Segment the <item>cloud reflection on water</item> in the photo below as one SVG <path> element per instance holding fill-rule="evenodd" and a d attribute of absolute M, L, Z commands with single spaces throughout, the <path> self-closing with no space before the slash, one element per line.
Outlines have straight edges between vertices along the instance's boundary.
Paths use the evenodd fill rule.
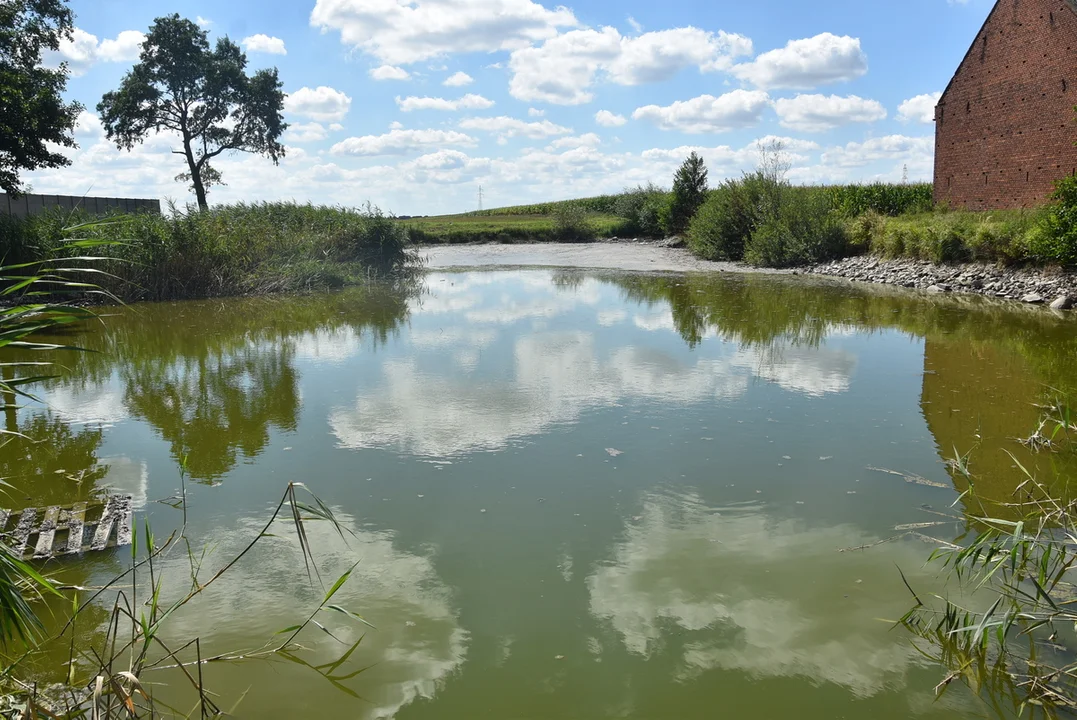
<path fill-rule="evenodd" d="M 906 638 L 894 633 L 877 617 L 898 617 L 907 610 L 908 598 L 901 590 L 894 567 L 919 568 L 923 561 L 923 545 L 884 545 L 868 553 L 838 553 L 838 549 L 877 541 L 852 524 L 813 527 L 800 520 L 770 518 L 762 506 L 714 509 L 690 493 L 653 493 L 645 498 L 641 515 L 626 524 L 622 540 L 614 546 L 609 563 L 599 567 L 587 578 L 591 614 L 611 627 L 629 652 L 646 657 L 659 653 L 680 654 L 674 677 L 685 682 L 712 670 L 740 671 L 754 678 L 795 677 L 839 685 L 861 698 L 905 687 L 907 672 L 923 663 Z"/>
<path fill-rule="evenodd" d="M 619 326 L 629 318 L 620 289 L 589 276 L 559 282 L 555 272 L 528 271 L 431 275 L 427 285 L 432 289 L 412 306 L 417 318 L 408 338 L 413 353 L 383 360 L 379 382 L 360 388 L 354 406 L 334 408 L 328 421 L 342 448 L 388 448 L 429 457 L 503 448 L 514 439 L 539 434 L 555 424 L 575 422 L 587 411 L 641 399 L 673 406 L 737 399 L 747 393 L 754 379 L 770 382 L 792 392 L 815 396 L 848 391 L 858 358 L 844 349 L 801 346 L 744 347 L 715 339 L 705 352 L 685 353 L 682 342 L 623 333 Z M 669 303 L 641 307 L 632 320 L 635 328 L 650 333 L 675 333 Z M 511 349 L 510 360 L 501 360 L 480 378 L 473 375 L 484 353 L 497 351 Z M 585 308 L 596 309 L 582 320 L 573 317 L 573 330 L 546 329 L 555 318 Z M 437 319 L 435 328 L 421 322 L 431 314 Z M 444 353 L 452 362 L 439 360 Z"/>
<path fill-rule="evenodd" d="M 326 585 L 331 583 L 359 560 L 346 584 L 333 596 L 333 603 L 359 613 L 378 629 L 371 630 L 332 612 L 318 617 L 345 644 L 364 638 L 353 659 L 337 675 L 370 668 L 345 684 L 367 700 L 357 706 L 357 717 L 370 720 L 395 717 L 400 710 L 417 699 L 432 699 L 447 679 L 465 662 L 469 643 L 468 632 L 461 627 L 451 592 L 438 575 L 431 558 L 398 548 L 391 533 L 360 528 L 354 519 L 338 512 L 337 518 L 352 531 L 345 545 L 329 522 L 308 522 L 305 528 Z M 309 588 L 294 531 L 281 525 L 273 531 L 277 536 L 263 538 L 252 553 L 239 562 L 197 602 L 172 617 L 167 628 L 172 637 L 187 638 L 199 634 L 219 652 L 246 649 L 255 637 L 274 641 L 274 632 L 299 622 L 321 600 L 322 590 Z M 214 566 L 234 557 L 261 531 L 266 519 L 246 517 L 213 529 L 213 551 L 203 579 L 208 578 Z M 299 640 L 309 650 L 298 654 L 313 665 L 335 660 L 348 648 L 312 627 Z M 288 687 L 278 687 L 282 698 L 311 697 L 334 690 L 312 671 L 288 674 Z M 236 671 L 253 675 L 231 683 L 235 687 L 274 687 L 262 673 L 276 674 L 265 662 L 238 665 Z M 189 580 L 187 557 L 178 557 L 165 569 L 164 587 L 182 589 Z M 249 712 L 269 702 L 278 690 L 265 690 L 262 698 L 249 699 L 243 704 Z"/>

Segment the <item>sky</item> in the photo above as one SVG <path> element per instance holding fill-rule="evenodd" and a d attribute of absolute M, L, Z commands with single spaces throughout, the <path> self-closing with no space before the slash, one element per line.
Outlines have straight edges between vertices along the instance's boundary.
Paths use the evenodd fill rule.
<path fill-rule="evenodd" d="M 712 185 L 756 167 L 760 145 L 780 138 L 792 165 L 790 180 L 801 183 L 930 181 L 933 161 L 933 107 L 990 10 L 994 0 L 819 0 L 811 4 L 798 0 L 568 0 L 565 6 L 534 0 L 73 0 L 77 30 L 48 63 L 67 62 L 72 74 L 66 95 L 84 104 L 69 167 L 25 174 L 34 192 L 115 197 L 157 197 L 183 203 L 194 200 L 185 184 L 174 180 L 184 169 L 176 137 L 155 136 L 131 152 L 119 150 L 106 139 L 94 107 L 137 61 L 141 42 L 154 18 L 175 12 L 199 23 L 213 39 L 226 36 L 245 48 L 251 70 L 277 66 L 284 86 L 287 154 L 278 166 L 260 156 L 239 153 L 215 163 L 228 185 L 212 189 L 210 203 L 275 200 L 354 206 L 372 203 L 397 215 L 430 215 L 475 210 L 481 199 L 485 208 L 610 193 L 648 182 L 669 186 L 676 168 L 692 149 L 705 157 Z"/>

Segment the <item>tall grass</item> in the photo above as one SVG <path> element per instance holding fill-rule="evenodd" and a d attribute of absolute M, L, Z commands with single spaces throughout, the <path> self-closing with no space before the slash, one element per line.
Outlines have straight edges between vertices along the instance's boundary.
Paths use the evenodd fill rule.
<path fill-rule="evenodd" d="M 56 351 L 77 349 L 39 340 L 41 334 L 54 334 L 62 328 L 94 318 L 92 311 L 55 302 L 54 298 L 96 290 L 95 286 L 70 277 L 84 272 L 65 268 L 62 263 L 43 261 L 0 266 L 0 299 L 9 303 L 0 310 L 0 379 L 0 411 L 6 414 L 18 411 L 20 401 L 35 400 L 29 391 L 30 386 L 54 376 L 57 365 L 50 360 Z M 46 593 L 57 594 L 56 589 L 31 566 L 15 555 L 0 537 L 0 645 L 6 647 L 17 643 L 30 644 L 36 641 L 41 625 L 27 599 Z M 68 254 L 76 254 L 99 244 L 83 241 L 68 243 Z M 35 360 L 11 360 L 11 351 L 37 354 Z M 0 442 L 7 442 L 16 431 L 0 428 Z M 0 496 L 12 486 L 0 479 Z"/>
<path fill-rule="evenodd" d="M 914 635 L 921 652 L 944 667 L 947 673 L 935 690 L 940 695 L 954 683 L 964 683 L 990 701 L 998 716 L 1070 718 L 1077 709 L 1077 661 L 1074 656 L 1076 619 L 1074 573 L 1077 569 L 1077 502 L 1060 499 L 1011 455 L 1026 477 L 1007 502 L 1000 503 L 979 498 L 968 455 L 952 460 L 952 471 L 962 476 L 970 489 L 962 496 L 966 506 L 979 509 L 968 514 L 967 534 L 932 554 L 930 561 L 949 571 L 956 582 L 950 597 L 924 597 L 909 586 L 915 605 L 899 623 Z M 1042 452 L 1073 454 L 1077 449 L 1077 419 L 1067 404 L 1056 401 L 1047 406 L 1044 419 L 1024 444 Z"/>
<path fill-rule="evenodd" d="M 319 574 L 316 553 L 307 531 L 309 522 L 327 522 L 343 541 L 350 530 L 339 522 L 331 509 L 302 483 L 289 483 L 266 524 L 238 554 L 225 559 L 209 574 L 203 568 L 213 558 L 207 549 L 197 553 L 187 535 L 187 490 L 183 490 L 177 507 L 183 511 L 184 525 L 160 542 L 147 524 L 133 535 L 128 568 L 97 588 L 62 588 L 70 597 L 69 614 L 59 631 L 42 642 L 43 647 L 58 644 L 69 650 L 65 683 L 42 688 L 37 683 L 19 680 L 21 666 L 33 653 L 24 653 L 0 669 L 0 693 L 7 692 L 6 705 L 17 704 L 27 709 L 21 717 L 47 717 L 69 720 L 80 718 L 169 717 L 232 717 L 243 695 L 227 710 L 220 705 L 222 698 L 208 687 L 203 671 L 208 666 L 284 658 L 319 674 L 340 691 L 355 695 L 344 683 L 366 669 L 347 667 L 363 638 L 352 643 L 339 640 L 325 624 L 332 617 L 374 629 L 360 614 L 332 602 L 358 565 L 358 561 L 328 586 Z M 321 587 L 321 601 L 294 625 L 279 629 L 259 647 L 205 656 L 200 636 L 175 639 L 166 634 L 170 618 L 200 597 L 211 595 L 213 586 L 244 561 L 265 538 L 277 538 L 281 524 L 291 528 L 305 565 L 296 572 L 314 587 Z M 314 665 L 304 659 L 307 648 L 297 642 L 307 628 L 317 628 L 341 644 L 339 655 L 329 663 Z M 191 710 L 175 708 L 155 700 L 152 678 L 166 671 L 179 671 L 171 677 L 189 689 Z M 177 555 L 189 564 L 189 588 L 166 586 L 160 564 L 171 555 Z M 104 626 L 105 634 L 90 641 L 76 630 L 81 622 Z M 103 607 L 108 611 L 104 623 L 93 609 Z"/>
<path fill-rule="evenodd" d="M 4 650 L 0 676 L 0 703 L 5 708 L 20 706 L 18 717 L 98 718 L 186 716 L 221 717 L 233 713 L 218 706 L 219 698 L 206 687 L 202 669 L 208 664 L 246 661 L 261 658 L 283 657 L 312 669 L 338 688 L 350 692 L 342 683 L 363 671 L 345 669 L 362 640 L 342 644 L 340 657 L 325 665 L 312 665 L 303 659 L 304 648 L 295 642 L 308 627 L 316 627 L 334 637 L 319 620 L 330 613 L 372 627 L 359 614 L 330 602 L 351 575 L 354 565 L 326 589 L 319 574 L 305 524 L 314 521 L 330 523 L 343 540 L 345 531 L 329 507 L 301 483 L 290 483 L 263 529 L 252 537 L 248 545 L 207 578 L 200 575 L 208 553 L 195 554 L 187 535 L 186 460 L 181 465 L 183 526 L 159 545 L 146 523 L 141 558 L 137 525 L 130 551 L 131 567 L 97 589 L 60 588 L 0 543 L 0 646 Z M 291 522 L 310 584 L 321 583 L 324 598 L 300 623 L 280 630 L 255 651 L 204 657 L 198 636 L 175 643 L 164 634 L 170 616 L 204 594 L 252 551 L 281 522 Z M 56 351 L 78 349 L 41 341 L 37 337 L 95 317 L 91 310 L 44 301 L 69 293 L 102 292 L 92 284 L 71 279 L 96 269 L 67 266 L 80 262 L 95 265 L 105 261 L 80 252 L 91 249 L 104 253 L 118 249 L 105 241 L 83 239 L 61 247 L 67 258 L 0 268 L 0 294 L 19 303 L 0 310 L 0 351 L 38 351 L 41 361 L 0 361 L 0 410 L 8 411 L 19 397 L 33 401 L 27 387 L 50 376 L 54 366 L 49 359 Z M 69 648 L 66 682 L 42 694 L 36 682 L 19 680 L 20 669 L 39 641 Z M 177 669 L 191 685 L 195 711 L 179 711 L 155 702 L 149 677 L 154 671 Z M 68 592 L 70 615 L 58 634 L 41 641 L 41 624 L 30 601 L 45 594 L 61 597 Z M 190 565 L 190 589 L 166 588 L 157 564 L 167 553 L 185 553 Z M 75 630 L 80 618 L 103 605 L 109 609 L 104 638 L 93 647 Z M 80 229 L 93 234 L 101 227 L 89 224 Z M 345 245 L 342 251 L 350 255 L 356 251 Z M 98 616 L 82 621 L 97 624 Z M 93 593 L 80 599 L 80 592 Z"/>
<path fill-rule="evenodd" d="M 889 218 L 875 213 L 867 213 L 847 223 L 851 243 L 859 250 L 888 258 L 911 258 L 940 263 L 969 262 L 994 262 L 1008 265 L 1032 262 L 1046 264 L 1052 261 L 1052 257 L 1037 252 L 1033 244 L 1041 231 L 1044 210 L 977 213 L 960 211 L 924 213 Z"/>
<path fill-rule="evenodd" d="M 26 220 L 6 220 L 0 223 L 0 255 L 22 262 L 72 255 L 68 239 L 73 233 L 84 240 L 109 243 L 100 254 L 109 260 L 100 268 L 110 273 L 99 277 L 101 286 L 123 300 L 168 300 L 271 293 L 337 287 L 358 282 L 373 274 L 386 274 L 414 266 L 418 259 L 408 250 L 406 229 L 372 205 L 361 209 L 322 207 L 289 203 L 240 204 L 193 213 L 172 206 L 165 215 L 148 214 L 116 215 L 94 222 L 85 214 L 54 212 Z"/>

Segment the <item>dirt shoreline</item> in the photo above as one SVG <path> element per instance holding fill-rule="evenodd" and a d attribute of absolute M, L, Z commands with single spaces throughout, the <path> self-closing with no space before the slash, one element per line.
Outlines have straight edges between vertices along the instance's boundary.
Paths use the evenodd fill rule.
<path fill-rule="evenodd" d="M 425 268 L 433 270 L 476 267 L 556 267 L 611 270 L 672 272 L 760 272 L 774 274 L 791 274 L 792 271 L 759 269 L 741 263 L 708 261 L 697 258 L 683 248 L 672 246 L 668 241 L 634 241 L 620 240 L 582 243 L 477 244 L 457 245 L 430 245 L 418 247 L 418 253 L 426 259 Z"/>
<path fill-rule="evenodd" d="M 937 294 L 962 293 L 1065 309 L 1077 308 L 1077 273 L 1048 269 L 1025 269 L 1003 268 L 982 264 L 940 265 L 917 260 L 886 260 L 871 256 L 854 257 L 815 266 L 785 270 L 761 269 L 741 263 L 700 260 L 682 247 L 677 247 L 668 241 L 634 241 L 619 240 L 572 244 L 548 243 L 520 244 L 488 244 L 425 246 L 418 249 L 428 270 L 494 267 L 543 267 L 662 272 L 720 272 L 823 276 L 865 283 L 887 285 Z"/>

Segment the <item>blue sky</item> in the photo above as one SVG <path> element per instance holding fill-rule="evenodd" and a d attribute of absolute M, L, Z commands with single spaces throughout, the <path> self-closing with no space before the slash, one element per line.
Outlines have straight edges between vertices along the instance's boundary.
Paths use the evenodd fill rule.
<path fill-rule="evenodd" d="M 218 164 L 228 186 L 213 189 L 211 202 L 287 199 L 349 205 L 371 202 L 398 214 L 435 214 L 475 209 L 481 184 L 487 207 L 605 193 L 648 181 L 668 185 L 676 165 L 693 148 L 707 159 L 713 183 L 755 166 L 759 139 L 782 138 L 793 165 L 791 179 L 808 183 L 931 179 L 933 139 L 932 108 L 993 4 L 992 0 L 907 0 L 900 4 L 858 0 L 754 0 L 580 1 L 560 6 L 537 0 L 303 0 L 138 2 L 131 0 L 74 0 L 77 34 L 51 61 L 66 60 L 73 71 L 68 93 L 92 111 L 103 93 L 115 87 L 137 58 L 141 35 L 157 16 L 175 12 L 201 23 L 213 37 L 226 35 L 245 46 L 251 68 L 277 66 L 287 97 L 287 158 L 277 167 L 257 156 L 237 155 Z M 168 151 L 179 143 L 169 136 L 153 137 L 133 153 L 118 151 L 103 138 L 99 122 L 89 113 L 82 118 L 71 168 L 28 174 L 35 192 L 192 199 L 174 176 L 184 169 Z"/>

